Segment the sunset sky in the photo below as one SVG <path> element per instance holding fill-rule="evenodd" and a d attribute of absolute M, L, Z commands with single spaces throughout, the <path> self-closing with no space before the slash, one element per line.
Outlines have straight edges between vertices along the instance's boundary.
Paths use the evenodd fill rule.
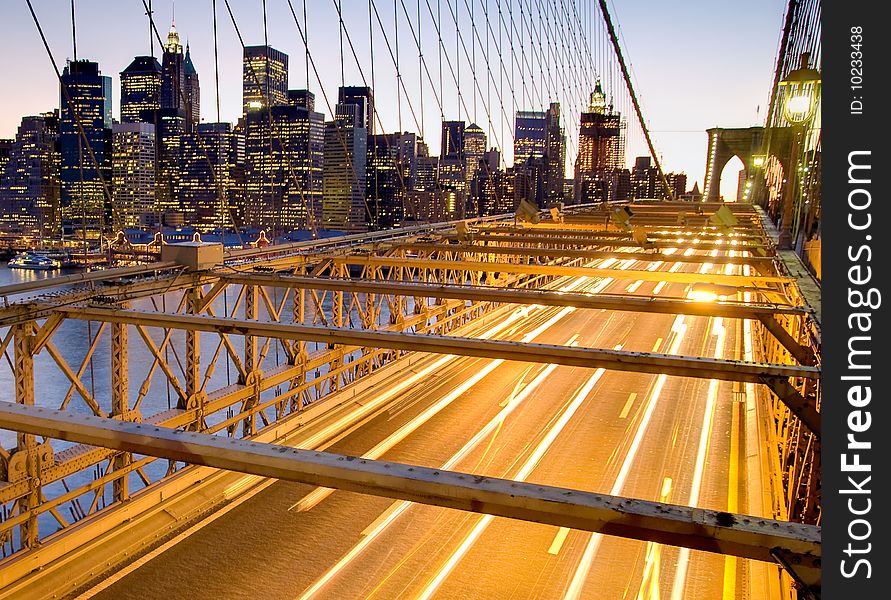
<path fill-rule="evenodd" d="M 698 1 L 613 0 L 610 5 L 656 147 L 667 171 L 686 171 L 690 188 L 696 180 L 702 185 L 706 147 L 705 129 L 715 126 L 746 127 L 763 123 L 786 2 L 779 0 L 755 0 L 745 3 Z M 58 83 L 24 0 L 7 0 L 0 11 L 0 35 L 5 42 L 4 81 L 0 104 L 0 137 L 13 138 L 21 117 L 59 107 Z M 113 115 L 119 115 L 119 74 L 136 55 L 149 54 L 149 32 L 142 0 L 80 0 L 76 2 L 78 57 L 98 61 L 103 74 L 113 76 Z M 402 130 L 418 131 L 422 125 L 433 154 L 438 153 L 440 111 L 425 75 L 422 113 L 420 105 L 418 50 L 398 2 L 400 17 L 398 38 L 393 31 L 394 3 L 389 0 L 375 1 L 392 49 L 398 39 L 401 70 L 410 99 L 402 98 Z M 468 52 L 473 38 L 467 6 L 473 5 L 479 34 L 485 42 L 484 0 L 403 0 L 415 25 L 420 4 L 424 58 L 435 82 L 439 80 L 438 43 L 427 6 L 441 10 L 444 34 L 453 61 L 461 60 L 462 94 L 471 114 L 474 91 L 469 65 L 461 52 L 455 57 L 455 26 L 448 10 L 457 8 Z M 322 89 L 333 107 L 341 77 L 336 0 L 306 0 L 309 49 L 322 78 L 322 87 L 311 72 L 309 87 L 316 95 L 317 110 L 330 115 Z M 176 3 L 176 27 L 184 44 L 188 40 L 201 83 L 201 119 L 217 121 L 214 79 L 212 0 L 182 0 Z M 223 0 L 218 0 L 220 120 L 235 122 L 241 113 L 242 49 Z M 290 88 L 306 88 L 305 50 L 286 0 L 267 0 L 268 43 L 290 55 Z M 376 19 L 373 42 L 376 103 L 386 131 L 395 131 L 399 125 L 395 70 Z M 73 54 L 69 2 L 62 0 L 32 0 L 60 69 Z M 492 100 L 494 127 L 490 128 L 479 96 L 476 115 L 460 113 L 455 86 L 443 60 L 443 111 L 447 119 L 475 120 L 490 133 L 489 145 L 510 146 L 510 125 Z M 368 0 L 342 0 L 344 19 L 367 79 L 370 73 Z M 247 45 L 264 44 L 262 0 L 229 0 L 242 35 Z M 171 0 L 152 1 L 161 36 L 165 38 L 174 12 Z M 476 47 L 478 75 L 483 94 L 496 99 L 494 79 L 487 82 L 480 47 Z M 347 46 L 344 70 L 347 85 L 362 85 L 358 70 Z M 640 135 L 629 137 L 628 162 L 647 152 Z M 492 20 L 500 4 L 505 15 L 510 0 L 487 0 Z M 303 0 L 290 0 L 302 23 Z M 523 104 L 517 109 L 540 110 L 547 107 Z M 566 120 L 563 126 L 576 130 L 579 123 Z M 492 50 L 493 74 L 500 75 Z M 556 6 L 572 6 L 571 0 L 564 0 Z M 729 170 L 724 180 L 736 178 Z M 520 0 L 511 3 L 517 12 Z"/>

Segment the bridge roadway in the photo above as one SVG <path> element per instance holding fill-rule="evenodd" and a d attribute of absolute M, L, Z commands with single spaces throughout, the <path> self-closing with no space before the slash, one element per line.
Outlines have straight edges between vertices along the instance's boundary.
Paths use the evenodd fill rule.
<path fill-rule="evenodd" d="M 773 597 L 767 575 L 772 566 L 711 554 L 408 503 L 338 491 L 327 495 L 309 486 L 277 481 L 165 550 L 158 551 L 85 594 L 98 599 L 339 598 L 628 598 L 713 599 Z M 763 514 L 760 473 L 749 472 L 753 463 L 746 460 L 747 437 L 756 435 L 746 416 L 754 401 L 754 386 L 705 380 L 473 359 L 454 359 L 433 373 L 415 375 L 416 383 L 365 424 L 338 439 L 327 449 L 470 472 L 724 510 Z M 743 358 L 746 348 L 743 322 L 702 317 L 529 307 L 517 309 L 489 334 L 496 338 L 730 358 Z M 584 281 L 578 278 L 562 280 L 562 290 L 685 296 L 690 286 L 623 280 Z M 612 267 L 668 269 L 672 263 L 646 263 L 616 260 Z M 700 265 L 675 263 L 675 270 L 696 271 Z M 737 264 L 702 268 L 738 272 Z"/>

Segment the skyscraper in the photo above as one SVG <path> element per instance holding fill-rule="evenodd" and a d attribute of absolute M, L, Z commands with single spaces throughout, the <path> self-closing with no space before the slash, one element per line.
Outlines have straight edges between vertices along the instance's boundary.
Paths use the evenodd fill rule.
<path fill-rule="evenodd" d="M 339 88 L 338 99 L 338 104 L 352 104 L 358 106 L 361 114 L 361 123 L 368 133 L 368 135 L 373 135 L 376 133 L 375 118 L 375 108 L 373 91 L 370 87 L 362 86 L 344 86 Z"/>
<path fill-rule="evenodd" d="M 164 109 L 177 109 L 186 112 L 185 79 L 183 47 L 174 23 L 172 23 L 167 38 L 162 57 L 162 71 L 160 97 L 160 107 Z"/>
<path fill-rule="evenodd" d="M 621 188 L 613 174 L 624 169 L 625 153 L 625 123 L 619 113 L 613 112 L 612 107 L 607 104 L 599 79 L 591 95 L 588 110 L 580 115 L 579 149 L 575 170 L 576 202 L 586 203 L 601 200 L 610 200 L 621 199 Z"/>
<path fill-rule="evenodd" d="M 262 109 L 267 105 L 274 106 L 288 104 L 288 55 L 269 46 L 245 46 L 243 60 L 243 110 L 245 114 L 252 110 Z"/>
<path fill-rule="evenodd" d="M 127 68 L 120 73 L 121 91 L 121 119 L 122 123 L 154 122 L 154 112 L 160 108 L 161 66 L 153 56 L 139 56 L 134 59 Z"/>
<path fill-rule="evenodd" d="M 180 203 L 186 222 L 201 230 L 228 229 L 240 224 L 239 207 L 243 206 L 244 162 L 244 141 L 242 135 L 235 130 L 230 123 L 215 123 L 199 123 L 191 133 L 183 134 L 179 162 L 179 173 Z"/>
<path fill-rule="evenodd" d="M 179 168 L 181 152 L 182 138 L 187 132 L 188 119 L 184 110 L 180 108 L 162 108 L 157 111 L 156 126 L 157 169 L 156 174 L 156 211 L 161 215 L 163 224 L 174 226 L 184 224 L 184 219 L 181 210 L 179 195 L 180 172 Z"/>
<path fill-rule="evenodd" d="M 515 118 L 514 154 L 513 163 L 515 167 L 523 165 L 529 159 L 535 157 L 545 157 L 547 145 L 547 113 L 543 111 L 517 111 Z"/>
<path fill-rule="evenodd" d="M 565 177 L 565 160 L 566 138 L 564 130 L 560 123 L 560 105 L 558 102 L 551 103 L 546 113 L 546 142 L 545 155 L 547 166 L 544 183 L 544 202 L 543 207 L 550 207 L 555 206 L 563 201 L 563 188 Z"/>
<path fill-rule="evenodd" d="M 326 123 L 324 142 L 323 195 L 323 220 L 325 228 L 344 230 L 360 230 L 365 228 L 367 212 L 365 208 L 366 170 L 368 134 L 364 126 L 364 114 L 359 105 L 352 103 L 337 103 L 333 121 Z"/>
<path fill-rule="evenodd" d="M 318 226 L 322 209 L 323 169 L 323 153 L 325 142 L 325 124 L 323 115 L 296 104 L 274 105 L 267 110 L 250 110 L 245 119 L 246 137 L 245 160 L 245 176 L 246 188 L 244 216 L 246 224 L 266 229 L 288 231 Z M 315 104 L 311 94 L 303 94 L 306 104 Z M 272 130 L 268 124 L 268 113 L 272 115 Z"/>
<path fill-rule="evenodd" d="M 465 122 L 461 121 L 442 121 L 441 148 L 440 159 L 449 159 L 464 160 L 465 140 Z"/>
<path fill-rule="evenodd" d="M 112 182 L 114 202 L 119 219 L 119 226 L 132 228 L 148 224 L 155 209 L 155 129 L 152 123 L 114 123 L 112 129 Z"/>
<path fill-rule="evenodd" d="M 59 156 L 57 147 L 59 119 L 56 111 L 35 116 L 23 117 L 14 139 L 9 148 L 9 159 L 0 175 L 0 221 L 24 232 L 48 237 L 57 233 L 59 225 Z"/>
<path fill-rule="evenodd" d="M 200 123 L 200 88 L 198 74 L 191 59 L 189 47 L 187 42 L 183 63 L 183 90 L 185 98 L 185 110 L 189 120 L 189 129 L 190 131 Z"/>
<path fill-rule="evenodd" d="M 60 99 L 61 105 L 59 127 L 61 198 L 61 216 L 64 221 L 78 225 L 95 226 L 103 223 L 112 224 L 112 199 L 110 195 L 111 164 L 110 157 L 112 114 L 111 77 L 101 75 L 98 63 L 87 60 L 68 61 L 61 78 Z M 78 121 L 83 130 L 82 136 Z"/>

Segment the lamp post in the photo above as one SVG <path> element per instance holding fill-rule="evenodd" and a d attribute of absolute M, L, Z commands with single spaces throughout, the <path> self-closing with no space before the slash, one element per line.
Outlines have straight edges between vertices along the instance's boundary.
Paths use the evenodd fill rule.
<path fill-rule="evenodd" d="M 792 226 L 795 194 L 797 183 L 797 167 L 799 148 L 808 123 L 814 115 L 820 93 L 821 77 L 819 72 L 809 67 L 809 53 L 802 53 L 799 68 L 792 70 L 779 84 L 782 97 L 784 118 L 792 125 L 793 134 L 790 161 L 786 174 L 786 184 L 783 194 L 783 207 L 778 245 L 779 249 L 792 249 Z"/>

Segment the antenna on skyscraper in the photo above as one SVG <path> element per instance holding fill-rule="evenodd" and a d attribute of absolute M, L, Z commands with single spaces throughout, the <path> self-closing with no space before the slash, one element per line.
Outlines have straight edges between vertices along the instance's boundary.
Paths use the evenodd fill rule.
<path fill-rule="evenodd" d="M 148 0 L 147 10 L 146 15 L 149 19 L 149 27 L 150 49 L 150 56 L 154 57 L 154 51 L 153 24 L 153 19 L 152 0 Z"/>

